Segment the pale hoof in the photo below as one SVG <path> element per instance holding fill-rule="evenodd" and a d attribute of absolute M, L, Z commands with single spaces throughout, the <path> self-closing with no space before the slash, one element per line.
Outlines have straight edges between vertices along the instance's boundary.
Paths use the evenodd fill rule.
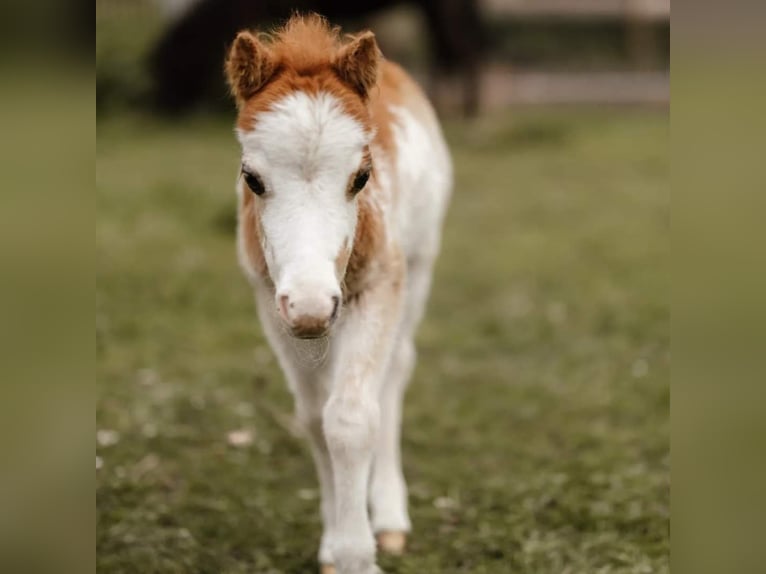
<path fill-rule="evenodd" d="M 377 540 L 379 549 L 387 554 L 399 555 L 403 554 L 406 546 L 406 533 L 401 531 L 384 531 L 377 534 Z"/>
<path fill-rule="evenodd" d="M 335 568 L 333 564 L 321 564 L 320 569 L 320 574 L 335 574 L 336 572 Z"/>

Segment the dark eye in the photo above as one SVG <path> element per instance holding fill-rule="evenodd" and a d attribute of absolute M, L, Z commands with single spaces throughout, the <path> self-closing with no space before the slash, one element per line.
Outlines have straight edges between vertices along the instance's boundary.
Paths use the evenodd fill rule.
<path fill-rule="evenodd" d="M 261 180 L 257 175 L 247 172 L 243 171 L 242 174 L 245 181 L 247 185 L 253 193 L 259 196 L 263 195 L 265 189 Z"/>
<path fill-rule="evenodd" d="M 362 168 L 356 175 L 353 181 L 352 186 L 352 193 L 355 194 L 361 191 L 367 183 L 369 179 L 371 172 L 371 168 Z"/>

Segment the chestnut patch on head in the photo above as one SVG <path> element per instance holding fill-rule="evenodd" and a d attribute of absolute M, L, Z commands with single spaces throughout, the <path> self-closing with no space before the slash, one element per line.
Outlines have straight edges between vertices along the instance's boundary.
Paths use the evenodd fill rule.
<path fill-rule="evenodd" d="M 240 129 L 246 131 L 253 129 L 259 114 L 270 109 L 273 104 L 293 92 L 300 91 L 312 94 L 326 92 L 336 96 L 346 112 L 369 128 L 369 106 L 373 98 L 383 60 L 372 32 L 364 32 L 358 35 L 341 37 L 340 28 L 332 26 L 318 14 L 293 15 L 284 26 L 266 34 L 259 35 L 246 31 L 240 32 L 230 48 L 226 63 L 226 75 L 239 109 L 237 124 Z"/>
<path fill-rule="evenodd" d="M 370 272 L 374 258 L 383 249 L 385 242 L 383 221 L 365 194 L 359 198 L 358 218 L 354 241 L 346 267 L 346 272 L 342 286 L 345 302 L 355 298 L 369 287 L 371 279 Z"/>
<path fill-rule="evenodd" d="M 260 219 L 258 207 L 252 194 L 248 193 L 243 193 L 241 197 L 239 212 L 239 232 L 244 254 L 247 258 L 254 271 L 262 277 L 268 280 L 268 270 L 262 246 L 261 239 L 263 234 L 260 225 Z"/>

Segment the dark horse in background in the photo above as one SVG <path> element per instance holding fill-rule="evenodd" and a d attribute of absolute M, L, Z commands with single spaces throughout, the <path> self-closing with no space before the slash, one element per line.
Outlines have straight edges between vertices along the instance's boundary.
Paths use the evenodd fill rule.
<path fill-rule="evenodd" d="M 266 28 L 272 23 L 286 20 L 295 11 L 312 11 L 320 13 L 332 22 L 366 16 L 375 11 L 401 4 L 418 6 L 427 22 L 432 58 L 432 80 L 459 76 L 462 86 L 462 111 L 469 117 L 477 112 L 479 101 L 479 74 L 484 38 L 476 0 L 302 0 L 288 3 L 277 0 L 200 0 L 169 26 L 151 54 L 149 64 L 154 87 L 154 104 L 161 112 L 176 115 L 189 110 L 213 94 L 221 94 L 216 89 L 222 84 L 220 62 L 227 46 L 242 27 Z"/>

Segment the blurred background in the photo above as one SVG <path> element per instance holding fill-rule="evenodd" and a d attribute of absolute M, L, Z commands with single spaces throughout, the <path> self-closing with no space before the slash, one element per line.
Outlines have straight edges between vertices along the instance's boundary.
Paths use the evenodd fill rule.
<path fill-rule="evenodd" d="M 234 0 L 97 0 L 97 72 L 99 112 L 123 105 L 147 106 L 173 116 L 196 109 L 228 109 L 229 103 L 219 77 L 226 46 L 239 28 L 252 27 L 267 30 L 285 20 L 292 11 L 317 11 L 350 32 L 366 28 L 374 29 L 385 56 L 406 66 L 431 92 L 444 112 L 454 109 L 468 115 L 516 104 L 584 103 L 667 105 L 669 100 L 670 0 L 428 0 L 410 1 L 375 0 L 368 2 L 318 0 L 297 2 Z"/>
<path fill-rule="evenodd" d="M 96 0 L 97 147 L 96 151 L 97 565 L 100 572 L 245 572 L 297 574 L 314 571 L 319 532 L 318 493 L 310 455 L 291 422 L 291 400 L 256 319 L 251 295 L 234 256 L 235 182 L 240 154 L 233 135 L 234 109 L 223 82 L 222 63 L 226 47 L 240 27 L 269 29 L 295 9 L 316 9 L 347 30 L 375 30 L 385 55 L 408 68 L 435 100 L 455 162 L 456 183 L 428 313 L 419 335 L 419 363 L 405 403 L 403 448 L 414 529 L 409 553 L 401 559 L 382 559 L 388 573 L 661 572 L 669 571 L 669 116 L 670 3 L 660 0 L 459 0 L 412 2 L 250 2 L 243 0 Z"/>

